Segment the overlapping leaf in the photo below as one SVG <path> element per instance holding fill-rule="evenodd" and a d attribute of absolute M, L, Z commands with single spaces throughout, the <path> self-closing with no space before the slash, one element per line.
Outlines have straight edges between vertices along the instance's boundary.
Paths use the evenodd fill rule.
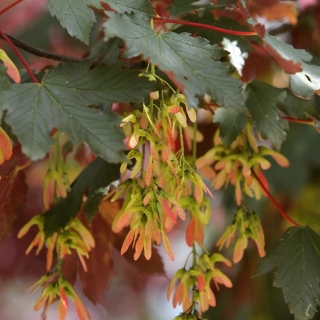
<path fill-rule="evenodd" d="M 202 96 L 206 93 L 213 97 L 218 103 L 226 107 L 240 108 L 243 104 L 243 99 L 240 88 L 241 82 L 231 77 L 230 74 L 232 71 L 228 65 L 216 60 L 224 56 L 226 53 L 215 45 L 210 45 L 207 40 L 198 37 L 196 38 L 192 37 L 188 34 L 178 34 L 171 32 L 167 32 L 162 34 L 158 34 L 151 28 L 147 18 L 140 15 L 122 15 L 112 12 L 108 14 L 110 18 L 105 24 L 106 37 L 112 37 L 116 36 L 124 39 L 127 47 L 126 53 L 126 57 L 130 58 L 142 55 L 153 63 L 159 66 L 162 71 L 173 72 L 178 82 L 182 85 L 189 104 L 194 107 L 198 107 L 198 101 L 197 96 Z"/>
<path fill-rule="evenodd" d="M 221 136 L 225 145 L 230 145 L 235 139 L 239 134 L 246 124 L 247 117 L 245 113 L 245 108 L 236 110 L 229 108 L 220 108 L 215 111 L 214 122 L 220 123 Z"/>
<path fill-rule="evenodd" d="M 69 34 L 77 38 L 85 43 L 89 43 L 89 38 L 90 30 L 93 25 L 96 21 L 94 13 L 89 7 L 102 8 L 99 0 L 47 0 L 49 9 L 52 16 L 56 16 L 59 21 L 64 28 L 66 28 Z"/>
<path fill-rule="evenodd" d="M 13 157 L 0 166 L 0 238 L 0 242 L 2 242 L 4 236 L 11 233 L 18 214 L 18 210 L 25 207 L 27 203 L 27 193 L 28 187 L 25 180 L 25 176 L 24 171 L 20 170 L 19 165 L 23 165 L 27 159 L 22 156 L 18 145 L 15 145 Z"/>
<path fill-rule="evenodd" d="M 260 133 L 264 138 L 268 138 L 278 149 L 286 137 L 285 129 L 286 131 L 288 128 L 287 121 L 281 118 L 279 113 L 279 109 L 284 112 L 287 116 L 298 119 L 306 119 L 310 116 L 316 116 L 316 112 L 314 104 L 312 100 L 303 99 L 296 96 L 288 89 L 284 89 L 276 88 L 266 83 L 256 80 L 254 80 L 246 86 L 244 92 L 247 107 L 251 114 L 255 130 Z"/>
<path fill-rule="evenodd" d="M 8 111 L 5 121 L 11 126 L 14 133 L 22 145 L 23 152 L 33 160 L 41 159 L 45 156 L 53 142 L 50 134 L 53 127 L 69 134 L 73 143 L 86 142 L 95 153 L 110 162 L 119 162 L 125 159 L 122 152 L 124 148 L 122 141 L 123 137 L 122 131 L 118 126 L 120 119 L 116 114 L 110 113 L 106 114 L 96 108 L 91 107 L 120 101 L 125 102 L 140 102 L 152 89 L 152 83 L 142 77 L 138 77 L 138 71 L 126 70 L 121 71 L 118 64 L 107 66 L 99 66 L 87 72 L 88 62 L 79 64 L 62 64 L 46 74 L 41 84 L 25 84 L 12 86 L 8 92 L 5 105 Z"/>
<path fill-rule="evenodd" d="M 108 0 L 106 1 L 111 8 L 119 13 L 140 13 L 150 17 L 154 16 L 155 14 L 154 8 L 149 0 Z"/>
<path fill-rule="evenodd" d="M 269 53 L 274 57 L 284 70 L 286 73 L 290 74 L 290 88 L 298 95 L 305 97 L 309 97 L 313 95 L 314 91 L 320 90 L 320 67 L 308 63 L 312 60 L 312 55 L 302 49 L 295 49 L 294 47 L 279 40 L 275 37 L 270 35 L 261 24 L 257 24 L 245 8 L 246 6 L 243 0 L 241 2 L 244 10 L 242 12 L 250 24 L 252 24 L 260 37 Z"/>
<path fill-rule="evenodd" d="M 46 236 L 49 236 L 55 232 L 66 226 L 68 222 L 78 214 L 83 201 L 84 194 L 87 193 L 88 198 L 95 194 L 96 191 L 103 187 L 110 185 L 114 181 L 119 179 L 120 174 L 119 170 L 121 165 L 117 164 L 111 164 L 106 162 L 100 158 L 97 158 L 87 166 L 71 186 L 71 190 L 68 194 L 66 198 L 61 199 L 61 201 L 51 209 L 44 213 L 45 217 L 45 230 Z M 90 219 L 92 220 L 93 214 L 91 211 Z"/>
<path fill-rule="evenodd" d="M 112 237 L 111 227 L 105 222 L 101 215 L 97 215 L 91 224 L 86 226 L 95 239 L 95 247 L 90 251 L 88 260 L 86 260 L 87 272 L 83 270 L 82 265 L 78 270 L 82 286 L 82 290 L 84 294 L 89 300 L 95 304 L 99 302 L 108 284 L 110 277 L 114 271 L 113 268 L 113 262 L 110 253 L 110 237 Z"/>
<path fill-rule="evenodd" d="M 282 288 L 285 300 L 289 304 L 290 312 L 295 315 L 295 319 L 300 320 L 307 320 L 313 318 L 320 301 L 320 236 L 308 227 L 291 227 L 285 233 L 277 242 L 275 245 L 260 262 L 254 276 L 261 275 L 268 272 L 275 271 L 274 278 L 274 286 Z"/>
<path fill-rule="evenodd" d="M 287 121 L 281 118 L 276 105 L 276 102 L 282 94 L 282 90 L 278 89 L 259 81 L 255 80 L 245 86 L 244 94 L 247 107 L 252 116 L 252 120 L 255 131 L 259 132 L 263 138 L 268 139 L 279 149 L 281 144 L 286 139 L 286 130 L 288 129 L 288 125 Z"/>

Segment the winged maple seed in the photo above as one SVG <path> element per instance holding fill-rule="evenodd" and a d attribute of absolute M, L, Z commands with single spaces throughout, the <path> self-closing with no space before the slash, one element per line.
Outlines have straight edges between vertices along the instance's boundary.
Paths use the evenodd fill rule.
<path fill-rule="evenodd" d="M 186 236 L 191 247 L 194 243 L 203 244 L 204 226 L 209 223 L 210 211 L 210 201 L 204 197 L 204 191 L 212 197 L 213 196 L 200 177 L 186 159 L 183 150 L 176 151 L 177 145 L 177 139 L 183 149 L 183 128 L 187 127 L 186 109 L 191 121 L 196 121 L 196 113 L 186 106 L 179 105 L 185 103 L 185 97 L 181 94 L 174 93 L 170 98 L 171 105 L 166 105 L 163 98 L 159 99 L 163 107 L 152 115 L 150 108 L 144 104 L 142 111 L 136 111 L 123 119 L 122 126 L 128 135 L 127 145 L 130 149 L 127 155 L 128 160 L 134 160 L 133 166 L 129 166 L 129 162 L 124 162 L 121 166 L 120 170 L 123 174 L 127 173 L 133 181 L 122 183 L 113 193 L 111 200 L 115 201 L 125 193 L 125 199 L 122 208 L 113 221 L 112 230 L 117 233 L 128 225 L 130 229 L 122 245 L 121 254 L 125 253 L 131 245 L 135 247 L 134 260 L 138 259 L 143 252 L 146 259 L 150 259 L 152 244 L 159 245 L 162 240 L 169 256 L 173 261 L 174 255 L 167 234 L 178 222 L 178 217 L 182 220 L 186 220 L 186 211 L 190 211 L 191 217 Z M 160 98 L 154 94 L 153 99 Z"/>
<path fill-rule="evenodd" d="M 95 245 L 94 239 L 91 234 L 77 218 L 71 220 L 65 228 L 58 233 L 55 233 L 50 237 L 46 239 L 44 229 L 44 215 L 36 215 L 19 231 L 18 238 L 22 238 L 30 229 L 33 225 L 37 226 L 39 230 L 34 239 L 30 244 L 26 251 L 26 255 L 35 247 L 37 247 L 36 254 L 37 256 L 46 243 L 47 249 L 47 258 L 46 267 L 48 272 L 52 268 L 53 255 L 57 251 L 59 259 L 63 259 L 66 255 L 70 255 L 73 248 L 75 250 L 84 269 L 87 270 L 85 261 L 83 257 L 88 257 L 88 254 Z"/>
<path fill-rule="evenodd" d="M 174 308 L 178 305 L 182 305 L 183 311 L 187 314 L 194 313 L 196 308 L 196 313 L 201 316 L 202 312 L 208 310 L 209 306 L 215 307 L 216 303 L 215 296 L 211 288 L 211 280 L 217 285 L 222 284 L 228 288 L 232 287 L 232 281 L 214 265 L 220 261 L 230 268 L 231 262 L 220 254 L 216 253 L 210 255 L 203 253 L 199 258 L 197 264 L 188 269 L 183 268 L 178 270 L 169 285 L 167 293 L 167 299 L 169 300 L 175 288 L 175 291 L 172 302 Z"/>
<path fill-rule="evenodd" d="M 239 207 L 236 213 L 233 223 L 229 226 L 227 228 L 223 234 L 219 239 L 216 244 L 219 248 L 220 251 L 224 246 L 228 248 L 230 244 L 238 233 L 238 238 L 235 244 L 233 254 L 233 262 L 236 263 L 240 261 L 243 257 L 244 251 L 247 247 L 248 243 L 248 239 L 251 238 L 256 243 L 259 255 L 261 257 L 265 256 L 265 252 L 264 245 L 265 247 L 264 234 L 260 220 L 257 214 L 251 210 L 243 207 Z"/>
<path fill-rule="evenodd" d="M 65 320 L 69 306 L 68 296 L 74 303 L 79 320 L 89 320 L 91 319 L 89 314 L 85 307 L 69 282 L 58 272 L 49 272 L 28 288 L 33 293 L 42 287 L 43 289 L 42 293 L 40 297 L 35 304 L 33 308 L 37 311 L 44 307 L 43 316 L 44 318 L 50 305 L 54 303 L 57 299 L 59 301 L 58 306 L 58 310 L 59 320 Z"/>
<path fill-rule="evenodd" d="M 10 138 L 7 134 L 3 129 L 4 128 L 0 127 L 0 166 L 5 160 L 9 160 L 11 158 L 13 150 L 12 147 L 12 143 Z"/>
<path fill-rule="evenodd" d="M 196 166 L 202 174 L 211 177 L 213 187 L 218 190 L 231 184 L 235 186 L 235 196 L 237 204 L 241 205 L 243 197 L 243 192 L 250 197 L 254 197 L 259 200 L 264 191 L 260 184 L 255 177 L 254 173 L 256 173 L 261 181 L 266 182 L 265 187 L 267 184 L 266 179 L 261 169 L 265 170 L 270 168 L 271 164 L 264 156 L 271 156 L 280 166 L 285 167 L 289 166 L 289 162 L 286 157 L 274 150 L 263 146 L 258 146 L 249 122 L 248 121 L 245 128 L 239 135 L 235 141 L 229 147 L 225 147 L 220 136 L 220 130 L 217 130 L 214 139 L 214 147 L 203 156 L 196 160 Z"/>

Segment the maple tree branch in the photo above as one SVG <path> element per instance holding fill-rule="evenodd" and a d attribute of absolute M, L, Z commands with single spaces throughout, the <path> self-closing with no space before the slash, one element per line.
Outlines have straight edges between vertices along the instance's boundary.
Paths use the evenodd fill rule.
<path fill-rule="evenodd" d="M 0 11 L 0 15 L 1 15 L 12 8 L 24 0 L 18 0 L 16 1 L 10 5 L 6 7 Z"/>
<path fill-rule="evenodd" d="M 267 195 L 278 211 L 285 219 L 293 225 L 295 226 L 299 226 L 299 224 L 297 223 L 288 216 L 280 206 L 275 199 L 262 182 L 256 173 L 252 170 L 252 173 L 256 180 L 257 180 L 261 187 Z"/>
<path fill-rule="evenodd" d="M 19 59 L 22 63 L 26 69 L 30 77 L 34 83 L 39 83 L 38 79 L 35 77 L 27 63 L 23 56 L 21 54 L 13 43 L 1 29 L 0 30 L 0 34 L 5 41 L 9 44 L 18 57 Z"/>
<path fill-rule="evenodd" d="M 69 56 L 58 54 L 57 54 L 47 51 L 41 49 L 33 46 L 23 41 L 18 39 L 13 36 L 6 33 L 4 34 L 11 40 L 14 45 L 34 55 L 47 59 L 62 62 L 81 62 L 85 60 L 83 59 L 77 58 Z M 5 40 L 2 34 L 0 34 L 0 37 L 4 39 Z"/>
<path fill-rule="evenodd" d="M 207 29 L 220 32 L 222 33 L 235 35 L 246 36 L 253 36 L 258 34 L 254 31 L 239 31 L 226 29 L 218 27 L 200 23 L 192 22 L 184 20 L 168 19 L 157 18 L 153 18 L 154 21 L 162 24 L 171 23 L 186 25 L 195 26 L 201 28 Z"/>

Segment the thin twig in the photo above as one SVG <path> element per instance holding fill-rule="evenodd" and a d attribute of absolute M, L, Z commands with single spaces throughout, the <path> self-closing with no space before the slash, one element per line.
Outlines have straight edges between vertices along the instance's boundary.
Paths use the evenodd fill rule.
<path fill-rule="evenodd" d="M 275 199 L 262 182 L 258 176 L 253 170 L 252 173 L 256 180 L 257 180 L 261 187 L 267 195 L 278 211 L 285 219 L 293 225 L 295 226 L 299 226 L 299 224 L 297 223 L 288 216 L 280 206 Z"/>
<path fill-rule="evenodd" d="M 34 55 L 47 59 L 62 62 L 81 62 L 85 60 L 86 59 L 77 58 L 54 53 L 43 50 L 39 48 L 33 46 L 23 41 L 18 39 L 13 36 L 3 32 L 12 42 L 15 46 L 20 48 Z M 0 37 L 4 39 L 3 35 L 0 34 Z"/>
<path fill-rule="evenodd" d="M 243 36 L 253 36 L 258 34 L 254 31 L 238 31 L 226 29 L 210 25 L 182 20 L 171 19 L 153 18 L 154 21 L 162 24 L 171 23 L 186 25 L 194 26 L 197 27 L 211 30 L 216 31 L 223 33 L 228 34 Z"/>
<path fill-rule="evenodd" d="M 18 57 L 19 59 L 22 63 L 26 69 L 30 77 L 34 83 L 39 83 L 38 79 L 35 77 L 31 70 L 26 61 L 19 51 L 18 51 L 16 47 L 3 31 L 0 28 L 0 34 L 5 41 L 9 44 Z"/>
<path fill-rule="evenodd" d="M 9 10 L 24 0 L 18 0 L 16 1 L 10 5 L 6 7 L 0 11 L 0 15 L 1 15 Z"/>

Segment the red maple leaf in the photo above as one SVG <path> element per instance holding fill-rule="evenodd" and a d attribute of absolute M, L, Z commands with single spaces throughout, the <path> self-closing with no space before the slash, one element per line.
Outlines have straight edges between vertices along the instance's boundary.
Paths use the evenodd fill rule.
<path fill-rule="evenodd" d="M 1 243 L 5 235 L 11 233 L 19 211 L 19 209 L 26 207 L 27 201 L 27 193 L 28 187 L 25 180 L 25 174 L 22 170 L 27 162 L 26 157 L 22 155 L 19 144 L 14 147 L 14 148 L 12 157 L 2 165 L 0 167 L 0 241 Z"/>

